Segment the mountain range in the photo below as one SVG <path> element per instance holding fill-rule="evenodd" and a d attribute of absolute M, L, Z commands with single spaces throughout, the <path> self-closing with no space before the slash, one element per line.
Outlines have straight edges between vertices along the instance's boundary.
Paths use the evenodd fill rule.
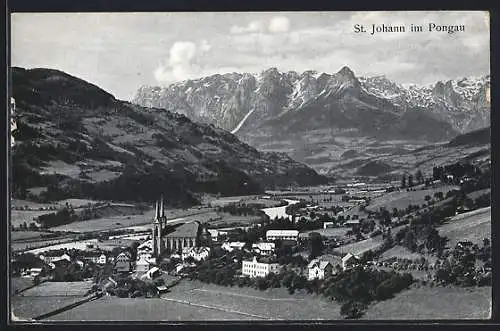
<path fill-rule="evenodd" d="M 219 74 L 172 84 L 168 86 L 141 87 L 131 102 L 147 107 L 161 108 L 180 113 L 197 122 L 212 124 L 235 134 L 243 141 L 261 150 L 283 152 L 325 174 L 335 173 L 335 162 L 343 159 L 346 152 L 355 151 L 361 155 L 385 155 L 389 153 L 401 154 L 426 145 L 447 142 L 461 134 L 488 127 L 490 122 L 489 76 L 446 81 L 424 86 L 396 83 L 383 76 L 369 77 L 357 77 L 349 67 L 345 67 L 333 74 L 307 71 L 300 73 L 294 71 L 284 72 L 271 68 L 258 74 L 242 73 Z"/>
<path fill-rule="evenodd" d="M 339 72 L 331 74 L 306 71 L 301 74 L 293 71 L 281 72 L 273 67 L 259 74 L 237 73 L 219 74 L 193 80 L 188 80 L 163 87 L 141 87 L 131 102 L 148 107 L 164 108 L 184 114 L 195 121 L 212 124 L 242 136 L 264 130 L 274 134 L 292 131 L 306 131 L 321 128 L 348 130 L 357 130 L 360 134 L 383 138 L 433 141 L 446 140 L 459 134 L 489 126 L 489 75 L 477 78 L 466 78 L 422 86 L 397 84 L 383 76 L 359 78 L 347 67 L 343 67 Z"/>
<path fill-rule="evenodd" d="M 16 105 L 14 117 L 17 126 L 13 133 L 15 144 L 12 150 L 12 190 L 14 197 L 47 200 L 84 197 L 105 200 L 140 201 L 153 201 L 162 193 L 171 204 L 194 204 L 202 192 L 238 195 L 260 192 L 266 188 L 294 185 L 315 185 L 329 182 L 328 178 L 321 176 L 304 164 L 295 161 L 285 154 L 262 152 L 242 142 L 234 135 L 213 125 L 194 122 L 182 114 L 158 109 L 146 108 L 116 99 L 109 93 L 94 85 L 58 70 L 46 69 L 26 69 L 13 67 L 11 71 L 13 96 Z"/>

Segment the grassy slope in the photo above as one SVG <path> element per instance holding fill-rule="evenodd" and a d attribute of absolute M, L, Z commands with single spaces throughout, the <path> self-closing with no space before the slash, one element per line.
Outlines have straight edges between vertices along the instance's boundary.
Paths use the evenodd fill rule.
<path fill-rule="evenodd" d="M 362 319 L 391 319 L 396 320 L 419 319 L 486 319 L 490 317 L 491 305 L 491 287 L 471 288 L 447 287 L 422 287 L 420 288 L 413 288 L 396 295 L 395 298 L 375 304 L 368 309 L 366 314 Z"/>

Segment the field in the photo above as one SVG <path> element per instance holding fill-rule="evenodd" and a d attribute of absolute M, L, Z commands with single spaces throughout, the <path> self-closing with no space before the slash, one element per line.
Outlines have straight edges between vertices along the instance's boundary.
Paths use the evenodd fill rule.
<path fill-rule="evenodd" d="M 49 232 L 33 231 L 11 231 L 10 234 L 10 238 L 12 241 L 23 240 L 41 238 L 39 237 L 43 234 L 50 234 Z"/>
<path fill-rule="evenodd" d="M 335 249 L 335 251 L 345 254 L 349 252 L 355 255 L 359 255 L 369 250 L 373 250 L 377 248 L 382 245 L 383 241 L 382 235 L 377 235 L 377 236 L 356 242 L 341 246 Z M 402 226 L 395 227 L 391 229 L 391 233 L 395 233 L 404 227 L 404 225 Z"/>
<path fill-rule="evenodd" d="M 54 231 L 86 232 L 101 231 L 117 229 L 131 226 L 144 224 L 152 222 L 152 217 L 150 218 L 145 215 L 129 215 L 127 216 L 118 216 L 108 217 L 77 222 L 72 223 L 54 227 L 50 229 Z"/>
<path fill-rule="evenodd" d="M 9 286 L 10 290 L 10 295 L 12 296 L 15 292 L 17 290 L 21 290 L 29 287 L 33 285 L 33 281 L 31 278 L 15 277 L 10 277 L 10 282 Z"/>
<path fill-rule="evenodd" d="M 433 198 L 434 194 L 438 192 L 442 192 L 445 196 L 447 192 L 454 189 L 458 189 L 458 187 L 449 185 L 443 185 L 443 186 L 435 188 L 420 190 L 405 192 L 407 191 L 393 192 L 389 193 L 381 197 L 373 199 L 369 206 L 366 207 L 367 210 L 376 211 L 381 207 L 384 207 L 391 212 L 393 208 L 401 209 L 405 209 L 410 204 L 416 204 L 420 205 L 425 203 L 425 196 L 428 195 Z"/>
<path fill-rule="evenodd" d="M 339 311 L 340 307 L 337 303 L 325 300 L 308 295 L 289 295 L 285 289 L 272 289 L 264 292 L 247 288 L 230 288 L 189 281 L 185 280 L 173 288 L 171 292 L 164 294 L 161 299 L 120 299 L 112 297 L 105 297 L 93 302 L 84 304 L 69 311 L 54 316 L 49 319 L 54 320 L 138 320 L 145 321 L 156 320 L 171 321 L 236 320 L 293 320 L 340 319 Z"/>
<path fill-rule="evenodd" d="M 151 209 L 141 214 L 136 213 L 128 215 L 115 216 L 105 217 L 67 224 L 51 228 L 52 231 L 90 232 L 133 228 L 136 226 L 152 224 L 151 223 L 154 217 L 155 210 Z M 187 210 L 181 209 L 168 209 L 165 211 L 168 221 L 173 221 L 180 217 L 182 217 L 188 220 L 203 219 L 205 213 L 210 213 L 211 209 L 198 209 L 192 208 Z"/>
<path fill-rule="evenodd" d="M 482 238 L 491 238 L 491 207 L 483 208 L 471 212 L 458 215 L 452 218 L 445 224 L 438 228 L 440 235 L 447 237 L 449 240 L 448 247 L 454 247 L 457 242 L 467 240 L 482 246 Z"/>
<path fill-rule="evenodd" d="M 33 220 L 41 215 L 43 215 L 53 213 L 54 213 L 54 211 L 50 211 L 44 210 L 46 211 L 30 210 L 26 211 L 16 210 L 11 210 L 10 213 L 10 220 L 11 224 L 15 227 L 18 227 L 25 222 L 28 226 L 31 222 L 35 222 L 37 225 L 38 223 Z"/>
<path fill-rule="evenodd" d="M 79 296 L 51 296 L 29 297 L 14 296 L 10 298 L 11 311 L 17 318 L 22 319 L 33 318 L 46 313 L 53 311 L 57 309 L 76 302 L 83 299 Z"/>
<path fill-rule="evenodd" d="M 29 289 L 18 295 L 10 296 L 11 311 L 16 317 L 21 319 L 32 318 L 52 311 L 78 301 L 82 299 L 90 287 L 92 282 L 45 282 L 37 286 Z M 19 280 L 14 281 L 10 284 L 14 287 L 24 286 Z"/>
<path fill-rule="evenodd" d="M 306 294 L 298 293 L 291 295 L 283 288 L 269 289 L 265 291 L 260 291 L 250 288 L 226 287 L 210 284 L 206 284 L 196 281 L 184 281 L 173 288 L 171 292 L 164 294 L 164 298 L 173 300 L 193 302 L 222 309 L 249 313 L 253 314 L 255 318 L 278 320 L 293 320 L 340 319 L 339 312 L 340 306 L 337 302 L 328 301 L 322 298 Z"/>
<path fill-rule="evenodd" d="M 251 200 L 257 197 L 255 196 L 237 196 L 225 197 L 217 198 L 207 196 L 203 198 L 203 203 L 206 204 L 210 204 L 213 206 L 222 206 L 241 201 L 242 200 Z"/>
<path fill-rule="evenodd" d="M 363 319 L 395 320 L 418 319 L 489 319 L 491 315 L 492 287 L 469 288 L 449 287 L 422 287 L 411 289 L 398 294 L 392 299 L 378 303 L 370 307 Z"/>
<path fill-rule="evenodd" d="M 397 245 L 383 253 L 380 257 L 380 260 L 384 260 L 389 259 L 393 257 L 404 259 L 415 260 L 420 259 L 423 255 L 418 253 L 414 253 L 405 247 L 404 247 Z M 430 259 L 431 257 L 429 256 L 425 256 L 425 258 Z"/>
<path fill-rule="evenodd" d="M 28 297 L 35 297 L 68 296 L 84 296 L 91 286 L 93 282 L 76 281 L 78 282 L 45 282 L 35 287 L 29 289 L 20 294 L 19 296 Z"/>
<path fill-rule="evenodd" d="M 349 229 L 344 227 L 341 227 L 337 228 L 332 228 L 313 230 L 309 231 L 305 231 L 305 233 L 317 232 L 323 236 L 328 237 L 341 237 L 345 235 L 349 230 Z"/>
<path fill-rule="evenodd" d="M 92 302 L 87 303 L 48 318 L 44 321 L 186 321 L 209 320 L 242 320 L 257 319 L 245 315 L 214 309 L 159 299 L 129 298 L 119 298 L 107 296 Z"/>
<path fill-rule="evenodd" d="M 34 254 L 38 254 L 45 251 L 49 250 L 68 249 L 72 249 L 72 248 L 80 250 L 84 250 L 86 249 L 88 244 L 96 245 L 97 241 L 97 239 L 90 239 L 92 240 L 73 241 L 65 243 L 52 245 L 50 246 L 39 248 L 32 249 L 27 252 L 29 252 Z"/>
<path fill-rule="evenodd" d="M 70 242 L 72 240 L 67 237 L 45 240 L 40 240 L 21 242 L 14 242 L 10 243 L 11 250 L 15 252 L 18 251 L 26 250 L 30 249 L 30 250 L 48 246 L 52 246 Z"/>

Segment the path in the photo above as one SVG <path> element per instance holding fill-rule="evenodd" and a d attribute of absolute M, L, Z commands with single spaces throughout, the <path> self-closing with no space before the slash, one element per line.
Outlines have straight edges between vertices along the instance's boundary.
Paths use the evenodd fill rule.
<path fill-rule="evenodd" d="M 237 293 L 226 291 L 221 291 L 205 289 L 200 289 L 196 288 L 192 290 L 195 291 L 199 291 L 213 293 L 228 295 L 242 297 L 257 299 L 271 301 L 305 301 L 305 299 L 297 298 L 268 298 Z"/>
<path fill-rule="evenodd" d="M 225 312 L 233 313 L 242 315 L 247 316 L 263 319 L 271 319 L 271 318 L 260 315 L 253 314 L 224 308 L 206 305 L 202 304 L 192 303 L 188 301 L 183 300 L 179 300 L 165 297 L 161 297 L 161 299 L 168 301 L 185 304 L 187 305 L 205 308 L 222 311 Z"/>

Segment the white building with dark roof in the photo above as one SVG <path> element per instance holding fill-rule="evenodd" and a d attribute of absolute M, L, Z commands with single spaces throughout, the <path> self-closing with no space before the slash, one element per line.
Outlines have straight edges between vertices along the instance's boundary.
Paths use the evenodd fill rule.
<path fill-rule="evenodd" d="M 313 259 L 308 265 L 308 280 L 321 279 L 323 279 L 328 276 L 332 274 L 333 269 L 333 265 L 328 261 L 316 259 Z"/>
<path fill-rule="evenodd" d="M 286 240 L 297 241 L 299 233 L 299 231 L 297 230 L 268 230 L 266 233 L 266 240 L 268 241 L 281 240 Z"/>
<path fill-rule="evenodd" d="M 347 253 L 342 259 L 342 267 L 344 271 L 349 269 L 355 266 L 359 263 L 359 257 L 351 253 Z"/>
<path fill-rule="evenodd" d="M 184 260 L 188 258 L 188 257 L 192 257 L 195 261 L 199 261 L 206 260 L 210 257 L 211 251 L 210 247 L 185 247 L 182 252 L 182 260 Z"/>
<path fill-rule="evenodd" d="M 278 274 L 281 270 L 281 266 L 277 263 L 263 262 L 265 261 L 259 262 L 256 256 L 251 260 L 246 260 L 242 261 L 242 274 L 251 278 L 260 277 L 265 277 L 271 273 Z"/>

